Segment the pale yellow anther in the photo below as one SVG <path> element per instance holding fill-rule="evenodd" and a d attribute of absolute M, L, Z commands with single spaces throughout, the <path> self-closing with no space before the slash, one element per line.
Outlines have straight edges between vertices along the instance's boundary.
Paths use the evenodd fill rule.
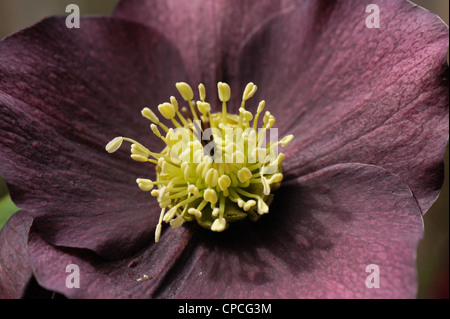
<path fill-rule="evenodd" d="M 157 126 L 158 125 L 152 124 L 151 123 L 150 127 L 152 131 L 157 137 L 162 138 L 162 136 Z"/>
<path fill-rule="evenodd" d="M 171 147 L 175 145 L 178 141 L 178 137 L 175 133 L 175 131 L 171 128 L 167 131 L 166 136 L 166 142 L 167 146 Z"/>
<path fill-rule="evenodd" d="M 204 199 L 208 202 L 209 202 L 214 205 L 217 203 L 218 199 L 217 193 L 213 190 L 213 189 L 209 188 L 204 191 Z"/>
<path fill-rule="evenodd" d="M 268 111 L 266 111 L 263 119 L 263 122 L 266 126 L 267 124 L 269 119 L 271 115 L 272 114 Z"/>
<path fill-rule="evenodd" d="M 175 218 L 170 221 L 170 226 L 175 229 L 180 227 L 181 226 L 182 226 L 185 221 L 185 220 L 181 214 L 180 216 L 179 216 Z"/>
<path fill-rule="evenodd" d="M 206 162 L 204 166 L 202 171 L 201 176 L 204 179 L 206 179 L 206 175 L 209 170 L 212 166 L 212 162 L 210 161 L 204 161 Z M 207 158 L 209 158 L 208 156 Z"/>
<path fill-rule="evenodd" d="M 140 155 L 136 154 L 132 154 L 131 157 L 134 160 L 140 162 L 148 162 L 148 157 L 147 157 Z"/>
<path fill-rule="evenodd" d="M 205 183 L 210 186 L 212 187 L 216 187 L 218 183 L 219 173 L 216 169 L 212 168 L 210 168 L 207 172 L 205 178 Z"/>
<path fill-rule="evenodd" d="M 155 189 L 151 191 L 151 195 L 155 197 L 159 197 L 160 190 L 159 189 Z"/>
<path fill-rule="evenodd" d="M 247 122 L 249 122 L 253 119 L 253 115 L 252 113 L 248 111 L 244 111 L 243 114 L 243 115 Z"/>
<path fill-rule="evenodd" d="M 148 179 L 142 179 L 138 178 L 136 181 L 139 187 L 142 191 L 151 191 L 153 189 L 154 185 L 152 181 Z"/>
<path fill-rule="evenodd" d="M 215 232 L 221 232 L 225 230 L 227 225 L 226 219 L 222 217 L 218 217 L 213 223 L 211 227 L 211 230 Z"/>
<path fill-rule="evenodd" d="M 223 175 L 219 178 L 218 182 L 219 188 L 223 191 L 227 190 L 231 185 L 231 180 L 229 176 L 227 175 Z"/>
<path fill-rule="evenodd" d="M 285 157 L 284 153 L 280 153 L 276 160 L 277 164 L 280 164 L 284 161 Z"/>
<path fill-rule="evenodd" d="M 264 127 L 267 128 L 272 128 L 275 123 L 276 120 L 274 116 L 272 115 L 270 115 L 267 122 Z"/>
<path fill-rule="evenodd" d="M 283 174 L 279 173 L 278 173 L 276 174 L 275 174 L 268 180 L 269 184 L 278 183 L 280 183 L 283 179 Z"/>
<path fill-rule="evenodd" d="M 251 83 L 248 83 L 244 91 L 242 100 L 245 101 L 251 98 L 255 93 L 257 89 L 257 87 L 254 83 L 250 82 Z"/>
<path fill-rule="evenodd" d="M 231 94 L 231 90 L 228 84 L 221 82 L 218 83 L 218 88 L 219 100 L 223 102 L 227 102 L 230 100 Z"/>
<path fill-rule="evenodd" d="M 170 97 L 171 105 L 172 103 L 174 110 L 175 108 L 175 112 L 178 112 L 179 106 L 179 105 L 175 97 L 173 96 Z"/>
<path fill-rule="evenodd" d="M 270 190 L 270 185 L 268 181 L 265 177 L 263 177 L 262 175 L 261 180 L 263 187 L 263 194 L 267 196 L 268 195 L 270 195 L 271 189 Z"/>
<path fill-rule="evenodd" d="M 220 212 L 219 208 L 214 208 L 212 212 L 212 217 L 216 218 L 218 217 Z"/>
<path fill-rule="evenodd" d="M 283 147 L 287 146 L 293 139 L 294 137 L 293 135 L 289 135 L 285 137 L 280 141 L 280 143 Z"/>
<path fill-rule="evenodd" d="M 182 123 L 185 127 L 188 126 L 188 123 L 184 117 L 179 111 L 179 105 L 177 99 L 173 96 L 171 96 L 170 99 L 171 103 L 173 106 L 175 110 L 175 111 Z"/>
<path fill-rule="evenodd" d="M 158 196 L 158 200 L 160 200 L 164 199 L 165 195 L 167 191 L 167 187 L 165 186 L 161 188 L 159 193 Z"/>
<path fill-rule="evenodd" d="M 260 200 L 259 198 L 257 207 L 258 209 L 258 213 L 261 215 L 268 213 L 269 209 L 268 205 L 261 199 Z"/>
<path fill-rule="evenodd" d="M 254 200 L 250 200 L 246 202 L 243 207 L 244 211 L 249 211 L 252 207 L 256 205 L 256 201 Z"/>
<path fill-rule="evenodd" d="M 189 214 L 193 215 L 197 218 L 201 218 L 202 216 L 202 212 L 199 210 L 194 208 L 190 208 L 188 211 Z"/>
<path fill-rule="evenodd" d="M 203 161 L 199 163 L 196 169 L 196 173 L 198 176 L 202 176 L 201 175 L 206 164 L 206 163 L 207 162 Z"/>
<path fill-rule="evenodd" d="M 260 102 L 257 109 L 257 113 L 262 113 L 263 109 L 264 111 L 265 106 L 265 102 L 264 100 Z"/>
<path fill-rule="evenodd" d="M 159 223 L 156 228 L 155 233 L 155 242 L 158 243 L 160 238 L 162 227 L 163 226 Z"/>
<path fill-rule="evenodd" d="M 200 101 L 197 101 L 197 107 L 202 114 L 204 115 L 208 114 L 211 110 L 211 107 L 209 103 Z"/>
<path fill-rule="evenodd" d="M 191 169 L 189 165 L 185 166 L 182 170 L 183 170 L 183 175 L 185 179 L 188 179 L 190 175 L 191 171 Z"/>
<path fill-rule="evenodd" d="M 264 109 L 265 105 L 265 101 L 264 100 L 260 102 L 257 109 L 257 113 L 254 119 L 253 127 L 253 131 L 254 129 L 256 132 L 259 117 L 262 112 Z"/>
<path fill-rule="evenodd" d="M 159 118 L 155 115 L 153 111 L 148 108 L 144 108 L 141 112 L 142 116 L 143 116 L 152 122 L 156 124 L 159 124 Z"/>
<path fill-rule="evenodd" d="M 193 156 L 194 163 L 199 163 L 203 161 L 204 154 L 204 150 L 200 149 L 201 150 L 195 150 Z"/>
<path fill-rule="evenodd" d="M 211 187 L 216 187 L 218 184 L 219 175 L 219 171 L 216 169 L 214 169 L 213 174 L 213 176 L 211 180 Z"/>
<path fill-rule="evenodd" d="M 200 99 L 203 103 L 204 102 L 206 98 L 206 90 L 204 85 L 202 84 L 201 83 L 198 87 Z"/>
<path fill-rule="evenodd" d="M 243 167 L 238 171 L 237 176 L 240 182 L 243 183 L 247 182 L 252 176 L 253 175 L 251 171 L 246 167 Z"/>
<path fill-rule="evenodd" d="M 161 114 L 165 118 L 169 120 L 175 117 L 176 113 L 176 112 L 173 105 L 170 103 L 163 103 L 158 106 L 158 109 Z"/>
<path fill-rule="evenodd" d="M 188 149 L 186 149 L 179 155 L 179 159 L 184 162 L 192 162 L 191 158 L 191 154 L 192 154 L 190 149 L 186 148 Z"/>
<path fill-rule="evenodd" d="M 179 92 L 184 100 L 187 101 L 189 101 L 193 99 L 194 98 L 194 94 L 192 89 L 187 83 L 183 82 L 178 82 L 177 84 L 176 82 L 176 87 Z"/>
<path fill-rule="evenodd" d="M 131 153 L 136 155 L 140 155 L 144 157 L 148 158 L 148 157 L 151 153 L 150 151 L 141 145 L 136 144 L 132 144 L 131 147 Z"/>
<path fill-rule="evenodd" d="M 171 208 L 164 216 L 163 220 L 167 223 L 169 223 L 174 217 L 178 209 L 177 206 L 175 206 Z"/>
<path fill-rule="evenodd" d="M 107 144 L 105 148 L 108 153 L 113 153 L 117 151 L 119 149 L 123 142 L 123 137 L 116 137 Z"/>
<path fill-rule="evenodd" d="M 194 185 L 192 184 L 188 186 L 188 190 L 190 194 L 194 195 L 195 197 L 199 197 L 199 189 Z"/>

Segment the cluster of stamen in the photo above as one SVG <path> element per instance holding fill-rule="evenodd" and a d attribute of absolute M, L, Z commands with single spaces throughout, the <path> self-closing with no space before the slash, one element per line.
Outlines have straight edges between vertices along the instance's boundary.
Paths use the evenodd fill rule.
<path fill-rule="evenodd" d="M 158 106 L 159 113 L 173 124 L 172 128 L 162 123 L 156 114 L 148 108 L 142 109 L 142 115 L 153 123 L 150 125 L 151 131 L 167 145 L 160 153 L 154 153 L 135 140 L 125 137 L 117 137 L 107 144 L 106 149 L 110 154 L 117 151 L 124 141 L 131 142 L 131 159 L 140 162 L 149 162 L 156 165 L 156 181 L 140 177 L 136 181 L 142 191 L 150 192 L 158 201 L 161 211 L 155 234 L 155 242 L 159 241 L 163 221 L 175 228 L 180 227 L 186 221 L 196 221 L 202 226 L 216 232 L 224 231 L 230 223 L 247 217 L 255 221 L 268 212 L 273 196 L 272 191 L 278 188 L 283 178 L 282 169 L 283 154 L 278 152 L 278 145 L 285 146 L 294 138 L 290 134 L 279 141 L 267 140 L 267 135 L 275 123 L 275 117 L 268 111 L 264 113 L 262 127 L 258 128 L 258 121 L 265 107 L 265 101 L 260 102 L 255 116 L 245 109 L 245 104 L 256 92 L 257 86 L 250 82 L 245 89 L 238 115 L 227 113 L 227 106 L 232 91 L 226 83 L 218 82 L 219 99 L 222 103 L 222 112 L 211 113 L 211 106 L 206 100 L 206 92 L 203 84 L 199 85 L 199 100 L 195 102 L 192 88 L 187 83 L 181 82 L 175 85 L 183 99 L 187 102 L 188 108 L 183 107 L 180 112 L 178 102 L 174 96 L 170 97 L 170 101 Z"/>

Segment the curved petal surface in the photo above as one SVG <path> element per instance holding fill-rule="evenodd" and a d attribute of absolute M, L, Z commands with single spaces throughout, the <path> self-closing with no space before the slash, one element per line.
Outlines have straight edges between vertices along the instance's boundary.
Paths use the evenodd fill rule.
<path fill-rule="evenodd" d="M 45 241 L 38 229 L 33 225 L 29 238 L 28 251 L 36 280 L 41 286 L 51 291 L 55 291 L 71 298 L 94 298 L 99 299 L 108 298 L 151 298 L 160 285 L 167 273 L 179 259 L 188 244 L 191 237 L 191 232 L 184 228 L 163 232 L 159 242 L 146 245 L 142 250 L 132 256 L 114 261 L 107 261 L 91 250 L 85 249 L 62 247 L 54 246 Z M 72 286 L 79 283 L 79 289 Z M 73 277 L 76 271 L 77 278 Z"/>
<path fill-rule="evenodd" d="M 123 149 L 112 155 L 105 152 L 105 146 L 114 136 L 127 136 L 138 140 L 148 147 L 159 150 L 163 143 L 152 134 L 145 119 L 139 115 L 143 106 L 154 106 L 169 98 L 176 81 L 184 75 L 182 62 L 175 48 L 159 33 L 137 24 L 114 18 L 82 18 L 80 29 L 66 29 L 64 18 L 49 18 L 34 26 L 5 39 L 0 44 L 0 173 L 8 183 L 12 198 L 18 206 L 37 217 L 35 221 L 47 240 L 58 245 L 93 249 L 104 256 L 112 257 L 126 253 L 141 241 L 151 240 L 159 214 L 159 209 L 148 193 L 141 192 L 134 181 L 139 177 L 146 178 L 154 176 L 154 168 L 132 161 L 127 150 Z"/>
<path fill-rule="evenodd" d="M 446 60 L 448 45 L 448 27 L 435 15 L 407 1 L 378 1 L 306 1 L 295 10 L 280 15 L 257 30 L 242 48 L 239 65 L 241 86 L 250 81 L 257 83 L 260 89 L 256 96 L 266 100 L 268 109 L 277 117 L 280 134 L 295 134 L 295 139 L 286 151 L 285 171 L 289 178 L 294 178 L 333 164 L 349 162 L 359 162 L 385 167 L 405 180 L 416 196 L 424 213 L 437 197 L 443 181 L 443 155 L 448 138 L 449 116 L 448 68 Z M 379 7 L 380 28 L 369 28 L 374 11 L 366 12 L 368 4 L 375 4 Z M 255 109 L 258 103 L 249 103 L 249 109 Z"/>
<path fill-rule="evenodd" d="M 301 0 L 218 0 L 212 1 L 192 0 L 188 1 L 180 0 L 126 0 L 119 2 L 113 15 L 118 17 L 138 22 L 156 29 L 167 36 L 177 47 L 180 51 L 186 64 L 188 75 L 187 81 L 194 85 L 198 85 L 201 81 L 214 93 L 217 82 L 222 81 L 228 82 L 233 86 L 237 82 L 235 68 L 239 46 L 252 30 L 272 17 L 277 13 L 291 7 Z M 243 88 L 236 87 L 236 89 L 243 90 Z"/>
<path fill-rule="evenodd" d="M 23 296 L 26 287 L 32 277 L 32 271 L 27 252 L 28 233 L 32 222 L 32 217 L 22 212 L 17 212 L 9 219 L 0 232 L 0 299 L 19 298 Z"/>

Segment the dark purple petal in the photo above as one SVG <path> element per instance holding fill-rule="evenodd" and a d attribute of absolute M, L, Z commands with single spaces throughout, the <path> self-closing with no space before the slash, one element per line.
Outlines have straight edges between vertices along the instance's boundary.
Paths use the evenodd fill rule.
<path fill-rule="evenodd" d="M 116 136 L 128 136 L 159 152 L 163 144 L 149 129 L 149 122 L 139 115 L 143 106 L 153 107 L 168 99 L 175 88 L 175 82 L 184 76 L 183 65 L 177 51 L 160 34 L 138 24 L 113 18 L 82 18 L 80 29 L 66 29 L 64 18 L 51 18 L 0 42 L 0 173 L 8 183 L 13 199 L 18 206 L 36 217 L 35 221 L 46 240 L 57 245 L 89 248 L 106 257 L 127 253 L 139 242 L 152 239 L 154 227 L 159 215 L 159 209 L 149 194 L 139 191 L 135 181 L 137 177 L 154 177 L 154 168 L 130 160 L 128 146 L 112 155 L 105 152 L 105 145 Z"/>
<path fill-rule="evenodd" d="M 270 213 L 257 223 L 237 228 L 233 226 L 223 234 L 204 233 L 199 238 L 194 249 L 185 254 L 185 260 L 174 269 L 158 297 L 190 298 L 211 296 L 225 298 L 412 298 L 416 294 L 415 250 L 418 241 L 422 236 L 422 220 L 419 208 L 408 187 L 397 177 L 385 170 L 377 167 L 357 164 L 345 164 L 327 168 L 284 185 L 275 196 L 275 200 Z M 381 288 L 368 289 L 365 284 L 367 265 L 379 265 L 381 277 Z"/>
<path fill-rule="evenodd" d="M 239 46 L 252 30 L 281 11 L 292 6 L 301 0 L 216 0 L 212 1 L 192 0 L 188 1 L 182 0 L 126 0 L 119 2 L 114 14 L 116 16 L 138 22 L 156 29 L 168 37 L 179 49 L 187 66 L 188 78 L 192 85 L 198 85 L 201 81 L 216 96 L 214 89 L 218 81 L 232 82 L 236 81 L 234 69 Z"/>
<path fill-rule="evenodd" d="M 29 239 L 29 251 L 30 259 L 37 282 L 44 288 L 61 293 L 70 298 L 148 298 L 152 297 L 169 271 L 178 260 L 180 256 L 184 251 L 191 237 L 191 232 L 184 228 L 163 232 L 159 244 L 151 243 L 134 256 L 116 261 L 106 261 L 90 250 L 64 247 L 55 247 L 44 240 L 36 227 L 32 227 Z M 76 265 L 79 269 L 79 288 L 71 288 L 66 285 L 67 278 L 75 272 L 66 269 L 68 265 Z"/>
<path fill-rule="evenodd" d="M 295 139 L 286 151 L 287 156 L 285 170 L 289 178 L 294 178 L 336 163 L 351 162 L 360 162 L 384 167 L 404 179 L 416 196 L 424 214 L 438 195 L 443 179 L 443 156 L 448 137 L 449 111 L 448 70 L 446 59 L 448 44 L 448 28 L 437 16 L 407 1 L 373 1 L 306 1 L 296 10 L 278 16 L 261 28 L 247 43 L 240 54 L 241 85 L 253 80 L 260 88 L 258 97 L 267 101 L 267 106 L 277 118 L 280 134 L 294 133 Z M 380 10 L 380 29 L 370 29 L 366 27 L 366 5 L 376 3 Z"/>
<path fill-rule="evenodd" d="M 344 164 L 327 168 L 284 185 L 277 193 L 269 214 L 256 223 L 236 223 L 223 233 L 215 233 L 198 228 L 193 238 L 192 228 L 166 229 L 160 243 L 151 245 L 131 258 L 116 262 L 106 262 L 88 251 L 52 246 L 43 241 L 37 228 L 30 235 L 29 254 L 38 282 L 47 289 L 63 293 L 71 297 L 144 297 L 169 298 L 414 298 L 416 289 L 415 250 L 423 231 L 420 210 L 409 188 L 396 176 L 381 168 L 358 164 Z M 67 289 L 65 267 L 72 263 L 80 267 L 80 289 Z M 366 266 L 376 264 L 380 272 L 380 288 L 367 288 L 366 279 L 373 271 L 366 272 Z"/>
<path fill-rule="evenodd" d="M 25 289 L 32 276 L 32 270 L 28 258 L 27 248 L 28 234 L 32 221 L 32 217 L 23 212 L 17 212 L 9 219 L 0 232 L 0 299 L 13 298 L 15 299 L 23 296 Z"/>

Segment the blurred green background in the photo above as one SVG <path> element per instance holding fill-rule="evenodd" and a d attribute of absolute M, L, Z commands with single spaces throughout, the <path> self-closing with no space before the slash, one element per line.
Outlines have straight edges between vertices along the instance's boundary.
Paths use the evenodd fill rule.
<path fill-rule="evenodd" d="M 419 276 L 419 289 L 418 298 L 449 298 L 449 172 L 448 168 L 449 158 L 449 153 L 447 148 L 446 157 L 446 176 L 445 183 L 440 196 L 429 212 L 424 216 L 425 236 L 418 247 L 417 261 Z M 65 9 L 68 4 L 78 4 L 82 15 L 108 15 L 112 12 L 117 0 L 9 0 L 0 0 L 0 39 L 10 34 L 33 24 L 50 15 L 66 15 Z M 10 199 L 8 193 L 6 184 L 0 177 L 0 228 L 17 209 Z M 449 25 L 449 0 L 417 0 L 412 1 L 438 14 Z"/>

